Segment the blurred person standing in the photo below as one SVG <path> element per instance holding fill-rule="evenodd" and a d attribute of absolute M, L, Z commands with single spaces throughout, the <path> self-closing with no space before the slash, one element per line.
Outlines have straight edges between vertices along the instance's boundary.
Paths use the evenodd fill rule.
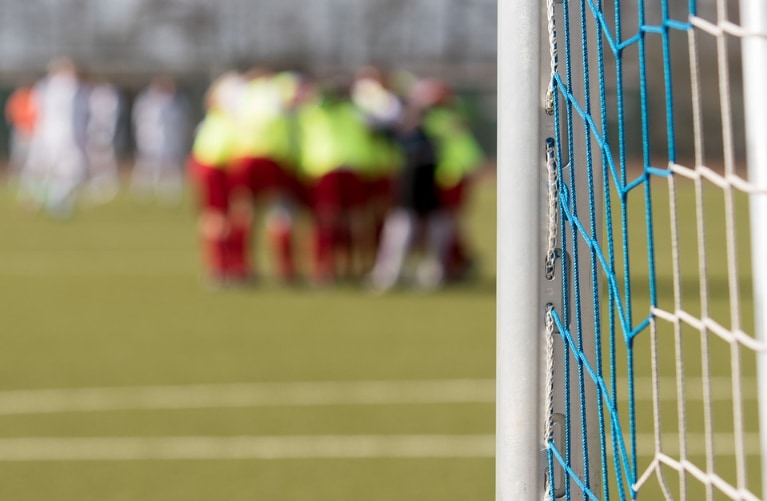
<path fill-rule="evenodd" d="M 144 200 L 152 196 L 169 205 L 175 205 L 180 202 L 183 190 L 183 164 L 188 151 L 187 138 L 189 133 L 188 108 L 186 101 L 178 91 L 175 80 L 170 75 L 158 75 L 150 83 L 136 98 L 132 110 L 132 117 L 136 146 L 136 160 L 132 171 L 130 184 L 132 192 L 137 199 Z"/>
<path fill-rule="evenodd" d="M 453 233 L 453 219 L 443 205 L 437 180 L 437 145 L 427 133 L 423 122 L 425 111 L 419 101 L 408 103 L 399 126 L 395 131 L 395 137 L 404 157 L 404 164 L 395 177 L 393 203 L 384 223 L 382 236 L 375 264 L 368 280 L 374 290 L 382 292 L 393 288 L 400 281 L 407 258 L 413 253 L 422 235 L 425 239 L 425 245 L 415 273 L 416 284 L 423 289 L 433 289 L 443 284 L 446 276 L 446 260 L 451 237 Z"/>
<path fill-rule="evenodd" d="M 246 74 L 235 113 L 237 141 L 235 159 L 229 170 L 230 185 L 229 234 L 229 256 L 232 273 L 246 279 L 252 279 L 256 277 L 252 256 L 253 240 L 253 229 L 256 216 L 262 215 L 268 241 L 276 261 L 276 275 L 281 281 L 291 282 L 297 277 L 293 245 L 293 219 L 298 198 L 297 183 L 293 166 L 295 162 L 288 112 L 288 108 L 299 85 L 286 74 L 274 74 L 268 70 L 257 68 Z"/>
<path fill-rule="evenodd" d="M 89 116 L 86 134 L 86 152 L 88 163 L 88 193 L 93 201 L 100 203 L 108 202 L 116 196 L 119 189 L 119 173 L 115 145 L 118 122 L 121 111 L 121 97 L 116 87 L 105 78 L 99 77 L 92 80 L 88 96 Z"/>
<path fill-rule="evenodd" d="M 16 181 L 26 162 L 37 118 L 37 108 L 34 98 L 33 86 L 31 82 L 22 82 L 11 94 L 5 105 L 5 118 L 11 129 L 10 144 L 10 152 L 9 177 L 10 181 Z"/>
<path fill-rule="evenodd" d="M 188 164 L 189 172 L 197 195 L 198 211 L 198 232 L 202 253 L 204 277 L 209 285 L 219 287 L 242 281 L 245 277 L 239 276 L 239 270 L 234 269 L 230 255 L 230 223 L 229 219 L 230 203 L 230 187 L 229 170 L 235 157 L 237 136 L 237 127 L 234 119 L 240 100 L 243 82 L 239 74 L 229 72 L 215 80 L 211 85 L 205 97 L 205 116 L 196 129 Z"/>
<path fill-rule="evenodd" d="M 362 217 L 366 193 L 363 173 L 370 160 L 371 152 L 369 136 L 363 116 L 350 100 L 347 87 L 333 81 L 319 89 L 316 96 L 303 105 L 297 116 L 300 143 L 300 168 L 308 187 L 314 222 L 313 282 L 317 285 L 328 285 L 340 278 L 351 278 L 362 273 L 358 259 L 359 242 L 364 238 L 365 226 Z"/>
<path fill-rule="evenodd" d="M 462 222 L 467 206 L 472 181 L 484 159 L 484 153 L 470 128 L 462 104 L 453 91 L 445 82 L 435 79 L 426 79 L 416 83 L 413 90 L 413 98 L 424 111 L 423 126 L 426 133 L 434 142 L 437 159 L 436 179 L 439 187 L 441 202 L 453 220 L 451 227 L 453 232 L 447 259 L 447 280 L 460 281 L 469 277 L 476 267 L 476 259 L 470 247 Z"/>
<path fill-rule="evenodd" d="M 399 168 L 401 161 L 398 148 L 394 140 L 396 129 L 402 117 L 403 105 L 401 98 L 394 93 L 390 87 L 387 76 L 378 67 L 366 66 L 357 71 L 352 87 L 351 95 L 354 103 L 363 115 L 368 129 L 370 145 L 370 160 L 364 173 L 364 180 L 366 189 L 364 215 L 366 217 L 367 237 L 362 244 L 366 260 L 372 261 L 367 269 L 372 266 L 379 244 L 384 221 L 390 207 L 394 172 Z"/>
<path fill-rule="evenodd" d="M 19 186 L 21 200 L 36 207 L 43 207 L 56 217 L 68 217 L 72 212 L 77 189 L 86 176 L 85 142 L 88 119 L 88 93 L 80 79 L 76 65 L 69 58 L 57 58 L 50 63 L 48 74 L 34 86 L 34 100 L 37 106 L 37 119 L 26 164 L 21 175 Z"/>

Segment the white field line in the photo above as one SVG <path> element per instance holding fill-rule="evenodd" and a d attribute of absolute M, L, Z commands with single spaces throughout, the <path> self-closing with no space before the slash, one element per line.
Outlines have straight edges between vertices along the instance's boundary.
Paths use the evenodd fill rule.
<path fill-rule="evenodd" d="M 491 404 L 495 402 L 495 381 L 490 379 L 467 379 L 464 380 L 311 382 L 211 384 L 201 385 L 81 388 L 75 389 L 14 390 L 0 392 L 0 416 L 76 412 L 226 408 L 250 408 L 270 406 L 402 405 L 433 404 Z M 731 382 L 725 378 L 715 378 L 711 382 L 713 400 L 729 400 L 731 396 Z M 650 378 L 637 378 L 635 384 L 637 401 L 648 401 L 652 398 Z M 675 381 L 672 377 L 660 380 L 663 400 L 670 401 L 675 397 Z M 686 382 L 687 400 L 702 400 L 700 379 Z M 744 399 L 755 399 L 757 394 L 755 381 L 743 380 Z M 619 381 L 619 387 L 626 389 L 626 381 Z M 620 396 L 625 398 L 625 389 Z"/>
<path fill-rule="evenodd" d="M 109 438 L 20 438 L 0 439 L 0 461 L 105 461 L 162 460 L 313 459 L 416 458 L 493 458 L 495 449 L 495 439 L 493 435 L 409 435 L 381 436 L 366 435 L 362 436 L 278 436 L 194 437 L 159 437 L 155 438 L 135 437 Z"/>
<path fill-rule="evenodd" d="M 493 458 L 495 454 L 495 436 L 488 435 L 411 435 L 263 436 L 206 437 L 194 436 L 165 437 L 9 438 L 0 439 L 0 462 L 73 461 L 137 461 L 160 460 L 270 460 L 301 459 L 373 459 L 382 458 L 409 459 Z M 687 434 L 687 457 L 702 456 L 706 453 L 703 434 Z M 640 434 L 637 438 L 638 447 L 637 455 L 646 458 L 655 457 L 654 441 L 651 434 Z M 735 455 L 730 436 L 715 434 L 716 452 L 718 456 Z M 678 434 L 663 434 L 663 455 L 678 456 Z M 746 455 L 759 455 L 759 442 L 757 434 L 746 434 Z M 608 445 L 608 454 L 612 456 L 612 450 Z"/>
<path fill-rule="evenodd" d="M 76 268 L 64 266 L 58 264 L 49 266 L 45 265 L 35 266 L 30 265 L 24 266 L 19 265 L 7 266 L 0 265 L 0 276 L 16 278 L 104 278 L 125 277 L 129 278 L 138 277 L 144 278 L 158 276 L 179 276 L 194 275 L 196 271 L 194 265 L 186 266 L 182 264 L 177 266 L 167 265 L 160 266 L 154 265 L 144 265 L 139 263 L 132 266 L 120 266 L 95 264 L 88 268 L 80 266 Z"/>
<path fill-rule="evenodd" d="M 216 384 L 204 385 L 128 387 L 31 390 L 0 392 L 0 415 L 7 415 L 130 410 L 193 409 L 202 408 L 241 408 L 271 406 L 389 405 L 460 403 L 495 403 L 495 380 L 479 380 L 387 381 L 261 383 Z"/>

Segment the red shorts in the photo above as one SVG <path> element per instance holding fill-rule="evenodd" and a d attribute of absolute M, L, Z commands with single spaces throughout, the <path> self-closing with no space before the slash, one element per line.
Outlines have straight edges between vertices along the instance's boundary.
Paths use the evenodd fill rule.
<path fill-rule="evenodd" d="M 227 212 L 229 205 L 229 194 L 230 188 L 227 170 L 223 169 L 201 163 L 191 156 L 188 161 L 189 172 L 192 179 L 193 183 L 197 190 L 200 209 L 204 211 L 209 210 L 220 212 Z"/>
<path fill-rule="evenodd" d="M 381 176 L 368 180 L 366 183 L 367 198 L 371 201 L 378 201 L 385 200 L 387 201 L 391 199 L 393 187 L 393 179 L 389 176 Z"/>
<path fill-rule="evenodd" d="M 312 187 L 312 200 L 314 208 L 318 210 L 326 210 L 339 211 L 364 205 L 367 191 L 365 182 L 356 172 L 340 169 L 326 174 L 315 180 Z"/>
<path fill-rule="evenodd" d="M 451 211 L 461 211 L 465 203 L 466 193 L 468 189 L 468 179 L 463 179 L 455 185 L 449 188 L 440 187 L 439 192 L 440 200 L 444 208 Z"/>
<path fill-rule="evenodd" d="M 230 181 L 233 189 L 246 188 L 254 198 L 267 194 L 282 193 L 293 193 L 296 186 L 295 181 L 278 162 L 268 158 L 255 158 L 251 157 L 242 159 L 235 163 L 230 170 Z"/>

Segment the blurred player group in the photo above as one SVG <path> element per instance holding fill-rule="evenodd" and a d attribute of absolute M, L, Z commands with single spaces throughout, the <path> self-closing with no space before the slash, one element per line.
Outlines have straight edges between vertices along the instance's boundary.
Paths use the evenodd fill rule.
<path fill-rule="evenodd" d="M 257 249 L 269 249 L 277 280 L 292 284 L 305 279 L 319 287 L 353 279 L 383 292 L 405 281 L 427 290 L 468 277 L 476 263 L 460 224 L 469 184 L 484 157 L 467 123 L 460 100 L 444 82 L 401 74 L 389 75 L 368 66 L 352 77 L 315 80 L 294 72 L 274 72 L 261 67 L 244 72 L 228 72 L 213 81 L 204 98 L 204 116 L 190 138 L 188 109 L 170 77 L 157 77 L 135 98 L 131 115 L 137 155 L 129 183 L 136 196 L 154 195 L 171 202 L 180 200 L 185 168 L 195 190 L 204 278 L 216 287 L 253 284 L 259 277 Z M 12 156 L 21 202 L 57 216 L 69 216 L 78 193 L 84 188 L 95 202 L 111 200 L 119 188 L 115 135 L 121 102 L 117 90 L 106 80 L 82 78 L 70 60 L 62 59 L 52 62 L 47 76 L 31 86 L 19 89 L 6 104 L 6 117 L 13 126 Z M 296 221 L 310 221 L 310 238 L 300 239 Z M 257 236 L 264 239 L 264 245 L 254 245 Z"/>
<path fill-rule="evenodd" d="M 206 114 L 196 132 L 189 163 L 199 200 L 199 231 L 207 277 L 215 284 L 251 283 L 257 276 L 252 247 L 255 220 L 261 222 L 279 280 L 292 283 L 301 275 L 320 286 L 348 280 L 363 280 L 375 290 L 389 290 L 407 277 L 420 288 L 434 288 L 467 275 L 474 264 L 459 224 L 469 180 L 482 161 L 482 152 L 468 127 L 457 98 L 443 82 L 431 79 L 394 82 L 374 67 L 362 68 L 353 78 L 313 81 L 293 72 L 274 73 L 260 67 L 244 73 L 226 73 L 212 83 L 205 99 Z M 307 270 L 299 273 L 294 242 L 296 213 L 302 209 L 311 216 L 311 232 Z M 418 257 L 411 273 L 406 273 L 414 255 Z"/>

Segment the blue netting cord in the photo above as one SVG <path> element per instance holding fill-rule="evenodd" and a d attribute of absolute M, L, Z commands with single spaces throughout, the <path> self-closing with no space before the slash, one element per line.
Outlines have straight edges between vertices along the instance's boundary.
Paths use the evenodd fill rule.
<path fill-rule="evenodd" d="M 599 20 L 597 27 L 596 46 L 597 52 L 600 105 L 600 118 L 602 139 L 604 146 L 600 146 L 601 156 L 602 174 L 606 171 L 610 155 L 608 135 L 608 125 L 603 38 L 604 17 L 601 11 L 601 2 L 596 6 L 592 6 L 592 11 Z M 598 385 L 604 385 L 601 327 L 601 318 L 599 284 L 600 277 L 597 254 L 599 248 L 592 248 L 591 258 L 593 293 L 593 300 L 595 307 L 595 360 Z M 604 413 L 602 403 L 603 396 L 599 395 L 597 401 L 598 422 L 600 442 L 600 454 L 603 495 L 604 499 L 609 499 L 610 495 L 608 470 L 607 447 L 607 439 Z M 593 194 L 590 201 L 592 208 L 592 235 L 595 241 L 600 233 L 601 227 L 597 228 L 596 210 Z M 594 186 L 593 172 L 590 181 L 590 186 Z"/>

